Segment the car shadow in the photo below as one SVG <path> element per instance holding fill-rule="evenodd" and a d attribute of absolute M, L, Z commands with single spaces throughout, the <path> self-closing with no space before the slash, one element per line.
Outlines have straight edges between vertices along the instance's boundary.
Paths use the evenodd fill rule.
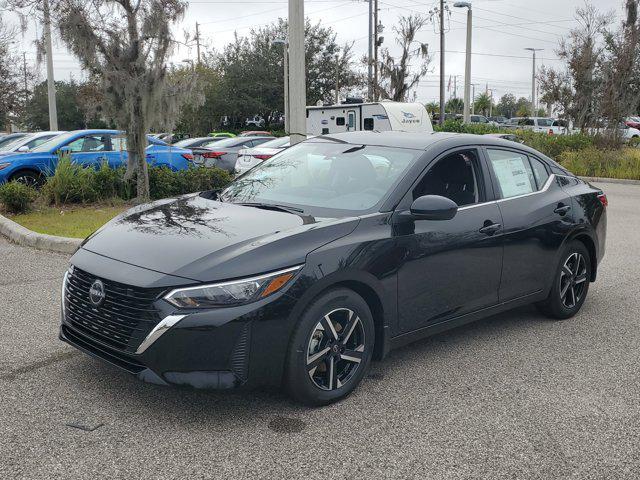
<path fill-rule="evenodd" d="M 219 426 L 232 428 L 238 425 L 238 421 L 265 421 L 271 418 L 292 417 L 309 412 L 309 408 L 294 403 L 279 389 L 247 389 L 220 391 L 198 390 L 186 387 L 170 387 L 146 384 L 98 360 L 82 355 L 78 375 L 82 377 L 82 387 L 91 390 L 87 395 L 103 399 L 117 409 L 119 404 L 126 403 L 126 409 L 140 412 L 164 422 L 169 416 L 172 422 L 189 424 L 195 422 L 214 423 Z M 532 307 L 523 307 L 503 313 L 420 340 L 391 352 L 384 360 L 374 362 L 364 385 L 370 382 L 393 382 L 396 375 L 401 375 L 408 362 L 415 362 L 415 358 L 430 358 L 431 365 L 438 366 L 438 356 L 445 356 L 461 346 L 471 344 L 496 335 L 507 335 L 511 332 L 520 329 L 539 328 L 541 320 L 540 314 Z M 337 408 L 351 402 L 366 403 L 366 399 L 354 399 L 359 395 L 353 395 L 340 403 L 328 408 Z"/>

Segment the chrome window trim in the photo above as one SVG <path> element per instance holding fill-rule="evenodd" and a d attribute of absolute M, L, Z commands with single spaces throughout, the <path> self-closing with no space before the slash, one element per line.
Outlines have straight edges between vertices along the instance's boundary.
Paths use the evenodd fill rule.
<path fill-rule="evenodd" d="M 500 203 L 512 200 L 526 197 L 546 192 L 550 187 L 552 182 L 556 176 L 560 176 L 568 178 L 574 178 L 568 176 L 551 173 L 544 186 L 539 190 L 525 194 L 515 196 L 506 198 L 503 198 L 481 203 L 459 207 L 457 211 L 469 209 L 477 207 L 494 203 Z"/>
<path fill-rule="evenodd" d="M 188 315 L 183 314 L 181 315 L 170 315 L 166 317 L 157 324 L 145 338 L 135 352 L 136 356 L 141 354 L 147 349 L 156 341 L 168 330 L 182 319 Z"/>

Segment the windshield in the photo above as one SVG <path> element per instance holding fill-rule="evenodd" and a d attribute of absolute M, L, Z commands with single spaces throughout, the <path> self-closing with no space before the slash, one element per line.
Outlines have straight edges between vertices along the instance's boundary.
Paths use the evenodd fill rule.
<path fill-rule="evenodd" d="M 304 142 L 288 149 L 255 167 L 246 174 L 237 179 L 221 193 L 220 200 L 236 203 L 262 203 L 294 206 L 318 216 L 343 216 L 374 211 L 397 183 L 410 164 L 424 152 L 418 150 L 349 144 L 333 142 Z"/>
<path fill-rule="evenodd" d="M 289 146 L 290 139 L 287 135 L 286 137 L 282 137 L 271 140 L 270 140 L 259 145 L 260 148 L 264 147 L 267 148 L 277 148 Z"/>
<path fill-rule="evenodd" d="M 62 145 L 68 140 L 69 140 L 77 135 L 77 132 L 68 132 L 57 136 L 50 140 L 43 143 L 36 147 L 31 150 L 33 152 L 47 152 L 60 145 Z"/>

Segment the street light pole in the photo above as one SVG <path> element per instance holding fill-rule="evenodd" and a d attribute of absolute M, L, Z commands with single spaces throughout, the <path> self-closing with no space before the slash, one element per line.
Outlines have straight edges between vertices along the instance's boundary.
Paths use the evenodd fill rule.
<path fill-rule="evenodd" d="M 272 45 L 279 44 L 283 44 L 283 65 L 284 73 L 283 71 L 284 85 L 284 128 L 286 133 L 289 133 L 289 121 L 290 123 L 289 114 L 289 74 L 288 61 L 289 51 L 288 41 L 285 39 L 275 39 L 271 41 Z"/>
<path fill-rule="evenodd" d="M 304 0 L 289 0 L 289 83 L 290 95 L 289 100 L 290 120 L 289 124 L 290 130 L 290 144 L 293 145 L 306 139 L 306 90 L 305 67 Z"/>
<path fill-rule="evenodd" d="M 445 113 L 445 42 L 444 19 L 444 0 L 440 0 L 440 7 L 439 11 L 440 17 L 440 76 L 440 114 L 439 123 L 444 125 Z"/>
<path fill-rule="evenodd" d="M 529 48 L 524 49 L 532 52 L 533 67 L 532 65 L 532 84 L 531 107 L 531 116 L 534 117 L 536 116 L 536 80 L 535 76 L 536 72 L 536 51 L 541 51 L 544 49 Z"/>
<path fill-rule="evenodd" d="M 368 100 L 372 102 L 373 96 L 373 72 L 372 74 L 373 66 L 373 44 L 374 40 L 373 27 L 373 0 L 369 0 L 369 32 L 368 37 L 369 41 L 368 58 Z"/>
<path fill-rule="evenodd" d="M 465 71 L 464 98 L 464 106 L 463 119 L 464 123 L 470 123 L 470 115 L 471 105 L 470 100 L 471 66 L 472 31 L 472 7 L 471 3 L 464 1 L 454 3 L 454 7 L 461 8 L 467 8 L 467 23 L 466 46 Z"/>
<path fill-rule="evenodd" d="M 58 129 L 56 98 L 52 53 L 51 26 L 49 0 L 43 0 L 44 34 L 44 44 L 46 53 L 47 71 L 48 102 L 49 116 L 50 131 L 57 131 Z"/>

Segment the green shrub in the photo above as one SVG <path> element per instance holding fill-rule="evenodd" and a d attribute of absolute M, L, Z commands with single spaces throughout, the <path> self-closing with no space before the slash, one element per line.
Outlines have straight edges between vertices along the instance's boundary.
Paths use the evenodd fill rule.
<path fill-rule="evenodd" d="M 563 166 L 576 175 L 585 176 L 610 178 L 633 179 L 640 180 L 640 149 L 632 148 L 625 148 L 614 150 L 606 150 L 590 147 L 579 151 L 566 151 L 559 155 L 558 162 Z"/>
<path fill-rule="evenodd" d="M 98 198 L 94 182 L 96 170 L 88 167 L 73 163 L 68 155 L 60 157 L 53 175 L 48 178 L 42 190 L 43 196 L 48 203 L 58 205 L 70 203 L 88 203 L 96 201 Z"/>
<path fill-rule="evenodd" d="M 481 124 L 464 124 L 461 120 L 447 119 L 441 127 L 439 124 L 434 124 L 434 131 L 445 132 L 461 133 L 476 134 L 480 135 L 488 133 L 497 133 L 503 131 L 501 128 L 491 125 Z"/>
<path fill-rule="evenodd" d="M 17 181 L 13 181 L 11 182 L 0 185 L 0 202 L 3 203 L 6 210 L 11 213 L 18 214 L 30 210 L 32 204 L 37 196 L 37 192 L 35 189 Z"/>
<path fill-rule="evenodd" d="M 566 151 L 577 151 L 594 145 L 594 137 L 580 133 L 567 135 L 550 135 L 546 133 L 536 132 L 528 130 L 517 130 L 515 132 L 519 139 L 525 144 L 537 150 L 553 159 L 557 159 L 560 154 Z"/>
<path fill-rule="evenodd" d="M 224 170 L 217 168 L 191 168 L 174 172 L 166 167 L 149 167 L 150 195 L 152 199 L 157 199 L 169 197 L 206 190 L 222 188 L 229 184 L 232 179 L 231 175 Z"/>

